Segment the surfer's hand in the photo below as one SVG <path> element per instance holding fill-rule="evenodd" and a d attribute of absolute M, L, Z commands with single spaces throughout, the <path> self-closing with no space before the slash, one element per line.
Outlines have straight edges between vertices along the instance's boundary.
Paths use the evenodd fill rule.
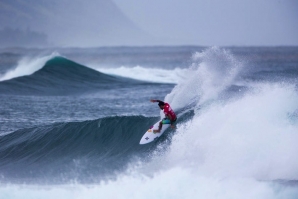
<path fill-rule="evenodd" d="M 154 103 L 155 102 L 157 101 L 153 99 L 149 100 Z"/>

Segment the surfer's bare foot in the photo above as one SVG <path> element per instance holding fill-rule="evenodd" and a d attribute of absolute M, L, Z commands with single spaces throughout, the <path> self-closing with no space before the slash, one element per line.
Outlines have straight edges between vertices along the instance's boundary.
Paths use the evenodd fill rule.
<path fill-rule="evenodd" d="M 154 133 L 159 133 L 161 131 L 159 130 L 153 130 Z"/>

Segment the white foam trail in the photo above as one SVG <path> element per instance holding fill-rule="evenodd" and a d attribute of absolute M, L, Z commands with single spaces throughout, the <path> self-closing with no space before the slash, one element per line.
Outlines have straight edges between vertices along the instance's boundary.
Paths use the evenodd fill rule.
<path fill-rule="evenodd" d="M 131 67 L 127 67 L 123 66 L 116 68 L 98 68 L 93 66 L 92 68 L 93 68 L 103 73 L 113 75 L 139 80 L 151 82 L 162 83 L 177 83 L 186 78 L 187 78 L 188 69 L 174 68 L 176 69 L 171 70 L 156 68 L 146 68 L 139 66 Z"/>
<path fill-rule="evenodd" d="M 30 75 L 39 70 L 44 66 L 46 62 L 53 58 L 60 55 L 58 54 L 60 53 L 55 52 L 50 55 L 36 58 L 30 58 L 26 57 L 22 59 L 18 62 L 18 64 L 14 69 L 10 70 L 0 77 L 0 81 L 8 80 L 14 78 L 22 76 Z"/>
<path fill-rule="evenodd" d="M 238 73 L 242 67 L 242 63 L 235 58 L 231 53 L 225 50 L 221 49 L 217 47 L 212 47 L 203 52 L 199 53 L 195 53 L 193 56 L 193 63 L 188 72 L 187 77 L 178 83 L 171 93 L 166 96 L 165 101 L 170 102 L 173 108 L 176 109 L 181 108 L 191 103 L 200 101 L 200 105 L 201 104 L 209 100 L 215 99 L 224 89 L 231 85 Z"/>

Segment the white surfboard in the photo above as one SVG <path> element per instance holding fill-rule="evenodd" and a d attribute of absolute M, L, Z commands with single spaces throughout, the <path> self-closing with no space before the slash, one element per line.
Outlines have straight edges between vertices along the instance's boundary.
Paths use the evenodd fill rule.
<path fill-rule="evenodd" d="M 149 143 L 153 141 L 162 135 L 169 126 L 170 128 L 170 124 L 164 124 L 163 123 L 162 128 L 159 133 L 154 133 L 154 130 L 158 130 L 159 126 L 159 123 L 162 121 L 160 120 L 151 127 L 149 129 L 143 136 L 141 139 L 139 144 L 145 144 Z"/>

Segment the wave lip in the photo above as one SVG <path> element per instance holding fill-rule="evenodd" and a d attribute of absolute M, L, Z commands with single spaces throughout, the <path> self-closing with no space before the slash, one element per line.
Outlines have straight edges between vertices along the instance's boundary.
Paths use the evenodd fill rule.
<path fill-rule="evenodd" d="M 59 53 L 55 52 L 50 55 L 32 59 L 26 57 L 22 59 L 18 62 L 18 66 L 15 68 L 6 72 L 5 74 L 0 77 L 0 81 L 10 80 L 11 79 L 22 76 L 26 76 L 30 75 L 39 70 L 46 64 L 46 62 L 55 57 L 59 56 Z"/>
<path fill-rule="evenodd" d="M 104 74 L 97 71 L 76 63 L 72 61 L 62 57 L 54 57 L 47 61 L 43 67 L 32 74 L 27 76 L 23 76 L 0 82 L 0 92 L 3 94 L 13 94 L 28 95 L 32 94 L 43 95 L 61 95 L 92 91 L 96 89 L 109 89 L 116 88 L 120 86 L 135 84 L 140 82 L 136 80 L 127 79 Z"/>

